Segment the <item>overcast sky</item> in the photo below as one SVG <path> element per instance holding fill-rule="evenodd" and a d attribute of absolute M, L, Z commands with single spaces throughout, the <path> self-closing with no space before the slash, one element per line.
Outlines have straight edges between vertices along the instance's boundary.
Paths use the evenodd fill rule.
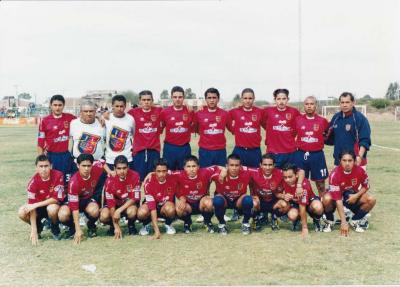
<path fill-rule="evenodd" d="M 50 2 L 0 2 L 0 97 L 16 94 L 16 90 L 36 94 L 38 103 L 57 92 L 69 97 L 80 97 L 88 90 L 100 89 L 123 90 L 130 89 L 137 92 L 149 88 L 157 97 L 163 89 L 169 89 L 175 85 L 192 88 L 199 96 L 207 88 L 213 86 L 219 89 L 224 99 L 229 100 L 244 88 L 250 87 L 255 90 L 256 98 L 271 101 L 273 89 L 285 87 L 290 90 L 290 96 L 297 101 L 312 93 L 322 99 L 331 96 L 337 97 L 342 91 L 351 91 L 360 96 L 368 94 L 374 97 L 383 97 L 390 82 L 400 81 L 400 4 L 395 0 L 376 1 L 366 0 L 353 1 L 349 0 L 331 1 L 301 0 L 301 94 L 299 90 L 299 1 L 226 1 L 132 1 L 112 2 L 96 1 Z"/>

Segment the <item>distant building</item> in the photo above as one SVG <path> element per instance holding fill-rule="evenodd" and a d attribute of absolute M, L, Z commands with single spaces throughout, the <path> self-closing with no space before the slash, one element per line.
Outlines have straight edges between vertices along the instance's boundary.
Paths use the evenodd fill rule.
<path fill-rule="evenodd" d="M 184 102 L 184 104 L 192 109 L 192 110 L 197 111 L 200 106 L 202 106 L 206 105 L 206 103 L 204 99 L 185 99 Z M 172 105 L 172 99 L 161 99 L 159 103 L 159 105 L 163 108 L 167 107 Z"/>
<path fill-rule="evenodd" d="M 118 94 L 116 90 L 90 90 L 85 93 L 87 94 L 81 98 L 84 100 L 90 100 L 97 104 L 98 107 L 104 107 L 110 102 L 112 97 Z"/>

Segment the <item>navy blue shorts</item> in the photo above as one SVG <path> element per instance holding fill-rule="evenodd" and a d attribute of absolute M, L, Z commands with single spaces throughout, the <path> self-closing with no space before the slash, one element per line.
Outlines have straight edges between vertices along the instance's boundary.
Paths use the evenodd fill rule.
<path fill-rule="evenodd" d="M 133 170 L 134 170 L 139 173 L 140 177 L 140 179 L 142 182 L 147 175 L 147 174 L 153 171 L 154 169 L 154 162 L 158 160 L 160 157 L 160 152 L 156 150 L 152 149 L 147 149 L 139 151 L 136 155 L 133 156 Z"/>
<path fill-rule="evenodd" d="M 209 167 L 213 165 L 224 166 L 226 165 L 226 158 L 227 156 L 226 149 L 214 150 L 209 150 L 201 148 L 200 147 L 198 152 L 199 156 L 199 163 L 201 168 L 204 168 Z"/>
<path fill-rule="evenodd" d="M 220 194 L 219 194 L 215 196 L 220 196 L 224 198 L 227 204 L 227 205 L 226 209 L 234 209 L 238 210 L 239 214 L 241 214 L 241 210 L 237 209 L 237 201 L 238 201 L 240 197 L 236 198 L 237 199 L 232 200 L 227 197 Z"/>
<path fill-rule="evenodd" d="M 189 202 L 186 202 L 191 206 L 192 212 L 191 214 L 199 214 L 201 213 L 199 208 L 200 204 L 200 200 L 198 201 L 193 203 Z"/>
<path fill-rule="evenodd" d="M 86 210 L 85 212 L 86 207 L 90 204 L 88 203 L 94 202 L 98 204 L 98 202 L 93 198 L 89 198 L 87 199 L 80 199 L 79 202 L 79 212 L 84 212 L 86 215 Z"/>
<path fill-rule="evenodd" d="M 169 171 L 170 170 L 183 170 L 183 163 L 185 159 L 191 155 L 191 148 L 188 142 L 187 144 L 181 146 L 170 144 L 165 142 L 164 144 L 163 153 L 163 157 L 167 162 Z"/>
<path fill-rule="evenodd" d="M 348 204 L 347 201 L 348 200 L 350 195 L 356 193 L 352 190 L 345 190 L 343 193 L 343 204 L 346 208 L 350 209 L 353 213 L 357 213 L 359 211 L 361 204 L 360 205 L 359 200 L 354 204 Z"/>
<path fill-rule="evenodd" d="M 305 152 L 300 150 L 295 153 L 295 163 L 297 167 L 305 171 L 306 178 L 310 178 L 314 181 L 325 180 L 328 176 L 328 171 L 326 163 L 325 156 L 323 151 L 309 152 Z"/>
<path fill-rule="evenodd" d="M 41 219 L 46 218 L 48 218 L 47 206 L 42 206 L 44 207 L 40 207 L 35 209 L 36 211 L 37 221 L 41 221 Z"/>
<path fill-rule="evenodd" d="M 295 152 L 291 153 L 282 153 L 278 154 L 276 153 L 272 153 L 272 154 L 274 157 L 275 167 L 281 169 L 287 163 L 295 163 Z"/>
<path fill-rule="evenodd" d="M 316 196 L 310 199 L 310 204 L 307 205 L 306 208 L 307 213 L 311 216 L 312 216 L 312 212 L 310 208 L 311 203 L 315 200 L 320 201 L 321 201 L 319 196 Z M 299 209 L 299 204 L 296 202 L 291 201 L 290 203 L 290 207 L 293 208 Z"/>
<path fill-rule="evenodd" d="M 52 168 L 61 172 L 64 174 L 64 181 L 65 185 L 68 183 L 72 174 L 72 170 L 73 164 L 74 164 L 73 159 L 69 151 L 65 151 L 67 152 L 59 152 L 61 153 L 55 152 L 47 152 L 47 155 L 52 165 Z"/>
<path fill-rule="evenodd" d="M 241 164 L 244 166 L 250 167 L 254 167 L 256 168 L 260 166 L 262 154 L 261 156 L 261 149 L 259 148 L 247 148 L 239 147 L 235 146 L 231 154 L 235 154 L 239 156 L 241 160 Z"/>
<path fill-rule="evenodd" d="M 263 200 L 260 199 L 260 211 L 263 212 L 268 212 L 272 213 L 273 211 L 273 207 L 276 202 L 275 200 L 274 200 L 267 202 Z"/>

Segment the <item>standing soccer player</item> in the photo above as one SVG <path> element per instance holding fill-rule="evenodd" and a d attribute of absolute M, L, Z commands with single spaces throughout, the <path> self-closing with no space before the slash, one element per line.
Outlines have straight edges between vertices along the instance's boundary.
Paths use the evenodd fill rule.
<path fill-rule="evenodd" d="M 353 94 L 345 92 L 339 96 L 340 107 L 341 111 L 335 114 L 331 120 L 326 142 L 329 145 L 334 145 L 334 151 L 333 155 L 335 166 L 338 166 L 340 162 L 340 155 L 344 151 L 353 151 L 356 155 L 356 165 L 366 166 L 367 162 L 367 152 L 371 145 L 371 131 L 369 123 L 366 117 L 360 112 L 355 109 L 355 100 Z"/>
<path fill-rule="evenodd" d="M 264 115 L 263 110 L 253 105 L 255 98 L 254 90 L 247 88 L 241 92 L 241 106 L 230 110 L 228 115 L 228 130 L 235 136 L 235 146 L 232 153 L 239 156 L 243 165 L 250 167 L 258 167 L 261 160 L 261 151 L 260 147 L 261 137 L 261 127 L 264 127 Z"/>
<path fill-rule="evenodd" d="M 205 99 L 207 107 L 195 113 L 194 118 L 194 130 L 199 133 L 199 163 L 202 168 L 208 167 L 214 165 L 225 166 L 227 154 L 226 151 L 226 146 L 225 129 L 227 125 L 228 112 L 218 107 L 218 103 L 220 98 L 220 94 L 218 90 L 214 88 L 210 88 L 205 91 Z"/>
<path fill-rule="evenodd" d="M 45 155 L 40 155 L 35 159 L 36 172 L 30 181 L 27 188 L 28 198 L 28 204 L 24 205 L 19 208 L 18 215 L 21 220 L 31 225 L 31 233 L 30 237 L 32 245 L 37 245 L 43 226 L 41 220 L 44 218 L 49 218 L 51 222 L 51 231 L 52 235 L 55 240 L 60 240 L 60 231 L 58 221 L 58 213 L 61 203 L 65 198 L 63 175 L 60 171 L 52 169 L 49 158 Z"/>
<path fill-rule="evenodd" d="M 287 104 L 289 100 L 289 91 L 286 89 L 276 89 L 273 94 L 276 106 L 272 107 L 268 107 L 265 109 L 266 133 L 266 137 L 265 144 L 266 144 L 268 153 L 272 153 L 275 157 L 275 166 L 278 168 L 282 168 L 284 164 L 289 162 L 294 163 L 294 155 L 296 148 L 295 137 L 296 139 L 295 121 L 298 115 L 300 115 L 299 111 L 295 108 L 288 106 Z"/>
<path fill-rule="evenodd" d="M 295 124 L 295 129 L 297 136 L 296 144 L 298 149 L 299 150 L 295 153 L 294 162 L 298 168 L 304 170 L 306 178 L 310 178 L 315 181 L 320 197 L 325 191 L 325 180 L 328 176 L 328 171 L 323 150 L 324 146 L 324 135 L 328 128 L 329 124 L 327 120 L 316 113 L 317 101 L 314 96 L 309 96 L 304 101 L 304 108 L 305 114 L 297 117 Z"/>
<path fill-rule="evenodd" d="M 87 225 L 88 229 L 88 237 L 93 237 L 97 236 L 95 223 L 99 216 L 99 199 L 96 200 L 95 195 L 95 188 L 103 172 L 104 163 L 98 161 L 94 163 L 93 155 L 82 153 L 77 158 L 78 171 L 71 178 L 68 188 L 68 205 L 63 205 L 60 209 L 59 214 L 59 218 L 61 222 L 69 226 L 70 230 L 70 236 L 74 236 L 74 243 L 79 244 L 83 237 L 83 233 L 80 227 L 79 220 L 79 213 L 83 211 L 88 219 Z M 71 216 L 71 210 L 72 212 L 72 219 Z"/>
<path fill-rule="evenodd" d="M 161 235 L 157 222 L 159 217 L 165 218 L 165 223 L 166 233 L 170 235 L 177 233 L 175 229 L 171 224 L 176 215 L 175 208 L 175 198 L 177 190 L 177 182 L 176 177 L 168 174 L 167 162 L 161 157 L 159 160 L 155 162 L 155 174 L 149 175 L 149 178 L 144 181 L 145 202 L 139 208 L 137 216 L 139 220 L 143 223 L 143 227 L 138 234 L 143 235 L 149 235 L 150 227 L 149 223 L 152 222 L 154 233 L 152 239 L 160 239 Z"/>
<path fill-rule="evenodd" d="M 188 110 L 188 109 L 184 104 L 184 99 L 185 95 L 182 87 L 176 86 L 171 89 L 171 97 L 174 104 L 170 107 L 166 108 L 162 111 L 160 116 L 162 125 L 165 129 L 165 137 L 163 151 L 163 158 L 168 162 L 168 169 L 173 170 L 183 170 L 183 163 L 185 158 L 191 155 L 191 148 L 189 144 L 193 127 L 192 120 L 193 122 L 193 112 Z"/>
<path fill-rule="evenodd" d="M 106 145 L 105 154 L 106 163 L 111 170 L 114 170 L 114 161 L 116 157 L 120 155 L 124 155 L 128 160 L 130 169 L 133 169 L 132 154 L 132 145 L 135 122 L 132 116 L 125 113 L 126 105 L 126 98 L 122 95 L 115 95 L 112 99 L 112 112 L 109 117 L 109 119 L 105 121 Z M 115 171 L 111 173 L 115 176 Z"/>
<path fill-rule="evenodd" d="M 331 232 L 331 228 L 333 224 L 333 213 L 336 208 L 337 210 L 341 221 L 341 225 L 340 229 L 341 235 L 347 236 L 349 231 L 348 225 L 344 211 L 344 207 L 348 208 L 354 214 L 350 220 L 350 224 L 356 232 L 364 232 L 363 225 L 366 229 L 368 227 L 368 223 L 365 217 L 372 209 L 376 203 L 376 199 L 368 193 L 369 187 L 368 176 L 364 169 L 356 164 L 356 154 L 352 151 L 343 151 L 340 157 L 340 165 L 334 168 L 329 178 L 329 192 L 325 193 L 323 197 L 323 202 L 325 210 L 326 219 L 326 224 L 323 231 L 326 232 Z"/>
<path fill-rule="evenodd" d="M 227 176 L 222 183 L 217 176 L 213 176 L 216 186 L 216 193 L 213 200 L 215 214 L 219 222 L 218 227 L 218 233 L 225 235 L 228 233 L 224 216 L 227 208 L 234 208 L 243 214 L 242 228 L 241 229 L 243 234 L 248 235 L 251 231 L 249 221 L 252 215 L 253 201 L 252 196 L 246 194 L 251 177 L 250 172 L 242 167 L 240 157 L 235 154 L 231 154 L 227 160 Z"/>
<path fill-rule="evenodd" d="M 71 174 L 72 160 L 68 147 L 71 121 L 77 118 L 73 115 L 68 113 L 62 113 L 65 105 L 65 98 L 61 95 L 53 95 L 50 100 L 50 104 L 51 114 L 43 118 L 39 125 L 38 144 L 38 154 L 46 154 L 51 162 L 53 169 L 61 171 L 64 175 L 65 184 L 68 182 Z"/>
<path fill-rule="evenodd" d="M 135 128 L 133 148 L 133 164 L 134 170 L 140 174 L 140 180 L 143 181 L 147 174 L 153 170 L 153 163 L 160 158 L 160 135 L 162 131 L 160 124 L 160 116 L 162 108 L 153 106 L 153 96 L 152 92 L 148 90 L 144 90 L 139 93 L 139 99 L 140 107 L 131 109 L 128 113 L 134 118 L 135 124 Z"/>
<path fill-rule="evenodd" d="M 140 204 L 140 181 L 139 174 L 129 168 L 129 164 L 127 158 L 123 155 L 118 155 L 114 161 L 114 169 L 116 173 L 116 176 L 107 178 L 105 185 L 105 192 L 106 204 L 102 209 L 100 213 L 100 222 L 106 224 L 110 224 L 110 229 L 108 232 L 109 235 L 114 235 L 115 239 L 119 239 L 123 237 L 119 223 L 122 215 L 128 219 L 128 232 L 131 236 L 137 234 L 135 223 L 138 207 Z"/>

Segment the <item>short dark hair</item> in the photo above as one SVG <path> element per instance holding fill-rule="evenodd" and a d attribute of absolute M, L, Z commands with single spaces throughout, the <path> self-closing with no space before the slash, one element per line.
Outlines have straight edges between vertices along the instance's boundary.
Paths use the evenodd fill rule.
<path fill-rule="evenodd" d="M 250 88 L 246 88 L 244 89 L 243 89 L 241 93 L 241 97 L 244 97 L 242 96 L 246 93 L 252 93 L 254 97 L 255 95 L 254 90 Z"/>
<path fill-rule="evenodd" d="M 124 103 L 126 106 L 126 100 L 125 96 L 121 95 L 116 95 L 112 97 L 112 105 L 113 105 L 115 101 L 120 101 Z"/>
<path fill-rule="evenodd" d="M 168 164 L 166 159 L 162 158 L 160 158 L 154 161 L 154 170 L 155 170 L 157 166 L 164 166 L 168 168 Z"/>
<path fill-rule="evenodd" d="M 154 100 L 153 97 L 153 95 L 151 91 L 149 90 L 144 90 L 140 92 L 139 95 L 139 100 L 140 100 L 142 96 L 147 96 L 147 95 L 151 96 L 152 100 Z"/>
<path fill-rule="evenodd" d="M 199 165 L 199 161 L 197 157 L 193 155 L 189 155 L 191 156 L 186 157 L 184 160 L 183 164 L 186 165 L 186 163 L 190 161 L 194 161 L 197 165 Z"/>
<path fill-rule="evenodd" d="M 211 93 L 212 94 L 216 94 L 219 100 L 220 96 L 220 94 L 218 90 L 219 89 L 213 88 L 209 88 L 205 91 L 204 95 L 206 100 L 207 96 L 207 94 Z"/>
<path fill-rule="evenodd" d="M 64 104 L 62 105 L 65 105 L 65 99 L 62 95 L 58 94 L 54 95 L 53 95 L 50 100 L 50 105 L 55 101 L 60 101 Z"/>
<path fill-rule="evenodd" d="M 35 160 L 35 165 L 39 164 L 38 163 L 38 162 L 47 161 L 51 164 L 51 162 L 48 156 L 43 154 L 39 155 L 38 155 Z"/>
<path fill-rule="evenodd" d="M 341 152 L 339 156 L 340 159 L 342 159 L 344 155 L 349 155 L 353 158 L 354 162 L 356 159 L 356 155 L 354 151 L 350 150 L 345 150 Z"/>
<path fill-rule="evenodd" d="M 274 155 L 270 153 L 265 153 L 267 154 L 262 155 L 261 162 L 261 164 L 263 160 L 266 159 L 271 159 L 275 165 L 275 157 Z"/>
<path fill-rule="evenodd" d="M 295 173 L 297 172 L 297 166 L 295 164 L 291 163 L 287 163 L 282 167 L 282 171 L 286 171 L 291 170 Z"/>
<path fill-rule="evenodd" d="M 274 99 L 277 99 L 275 98 L 279 95 L 278 94 L 282 93 L 285 94 L 288 98 L 289 96 L 289 90 L 287 89 L 276 89 L 273 93 Z"/>
<path fill-rule="evenodd" d="M 119 164 L 126 164 L 128 167 L 128 162 L 127 158 L 123 155 L 119 155 L 115 158 L 114 163 L 114 167 L 118 166 L 116 165 Z"/>
<path fill-rule="evenodd" d="M 343 92 L 339 97 L 339 101 L 340 101 L 342 97 L 350 97 L 350 99 L 353 103 L 355 99 L 353 94 L 349 92 Z"/>
<path fill-rule="evenodd" d="M 94 158 L 92 154 L 89 154 L 84 153 L 80 154 L 77 158 L 77 164 L 79 165 L 81 162 L 86 161 L 90 161 L 92 163 L 94 162 Z"/>
<path fill-rule="evenodd" d="M 185 97 L 185 92 L 183 88 L 179 86 L 174 86 L 171 90 L 171 95 L 172 97 L 173 93 L 178 92 L 184 93 L 183 94 Z"/>
<path fill-rule="evenodd" d="M 227 157 L 227 161 L 232 160 L 239 160 L 241 163 L 241 159 L 239 155 L 237 154 L 233 154 L 235 153 L 231 154 Z"/>

